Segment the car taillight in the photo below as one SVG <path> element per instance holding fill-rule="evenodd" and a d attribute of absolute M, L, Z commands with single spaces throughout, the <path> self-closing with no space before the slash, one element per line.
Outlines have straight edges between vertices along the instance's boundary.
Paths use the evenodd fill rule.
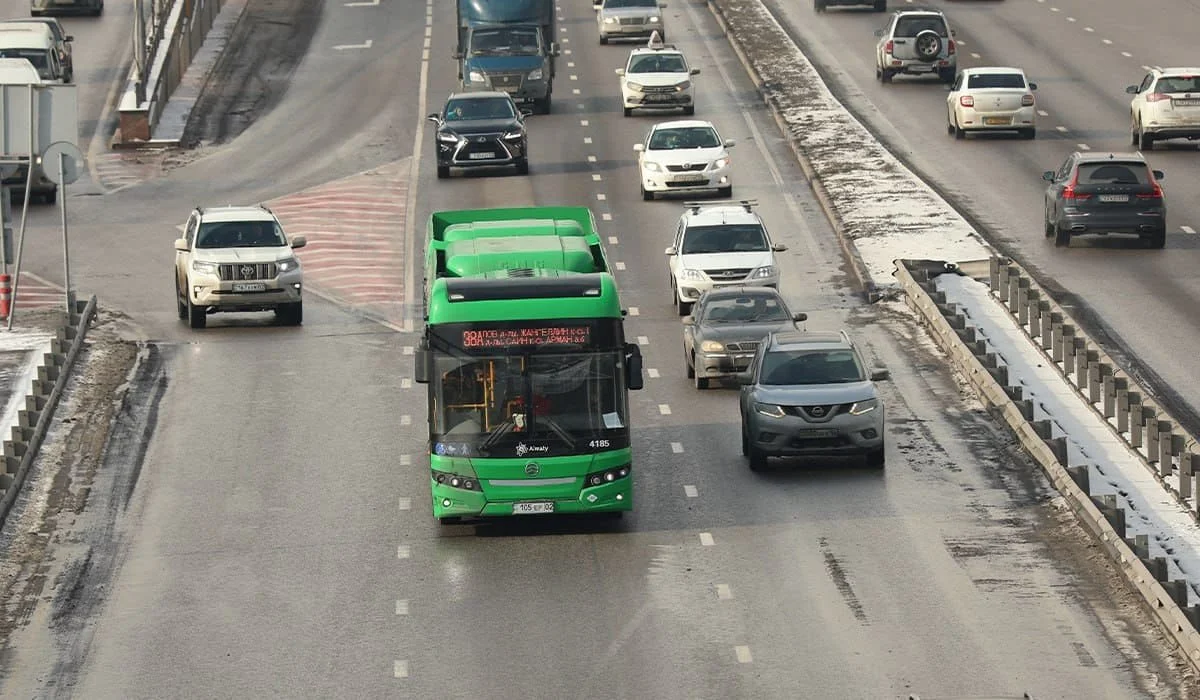
<path fill-rule="evenodd" d="M 1064 188 L 1062 196 L 1064 200 L 1076 201 L 1089 199 L 1091 195 L 1084 193 L 1080 193 L 1076 191 L 1078 176 L 1078 171 L 1073 175 L 1071 180 Z"/>
<path fill-rule="evenodd" d="M 1170 96 L 1169 94 L 1159 93 L 1150 93 L 1145 96 L 1146 102 L 1155 102 L 1169 100 Z"/>
<path fill-rule="evenodd" d="M 886 54 L 892 54 L 894 49 L 894 43 L 892 40 L 888 40 L 885 44 L 884 50 Z"/>
<path fill-rule="evenodd" d="M 973 107 L 974 103 L 973 96 L 969 95 L 962 95 L 959 99 L 960 105 L 964 107 Z"/>
<path fill-rule="evenodd" d="M 1137 198 L 1142 200 L 1159 199 L 1159 200 L 1163 199 L 1163 192 L 1161 187 L 1157 182 L 1153 182 L 1153 191 L 1150 193 L 1140 193 L 1136 195 Z"/>
<path fill-rule="evenodd" d="M 948 42 L 948 55 L 954 55 L 956 51 L 956 43 L 952 38 Z"/>
<path fill-rule="evenodd" d="M 1021 99 L 1021 106 L 1033 106 L 1035 103 L 1034 95 L 1030 94 L 1024 94 Z"/>

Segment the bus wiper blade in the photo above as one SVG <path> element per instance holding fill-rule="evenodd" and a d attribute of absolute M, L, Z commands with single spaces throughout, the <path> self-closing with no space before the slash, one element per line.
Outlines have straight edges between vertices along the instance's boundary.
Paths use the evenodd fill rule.
<path fill-rule="evenodd" d="M 563 428 L 553 419 L 546 417 L 542 417 L 537 420 L 551 428 L 552 431 L 567 444 L 570 449 L 575 449 L 575 441 L 571 434 Z"/>
<path fill-rule="evenodd" d="M 493 445 L 515 428 L 515 424 L 512 420 L 507 420 L 490 432 L 488 436 L 480 445 L 480 450 L 488 450 Z"/>

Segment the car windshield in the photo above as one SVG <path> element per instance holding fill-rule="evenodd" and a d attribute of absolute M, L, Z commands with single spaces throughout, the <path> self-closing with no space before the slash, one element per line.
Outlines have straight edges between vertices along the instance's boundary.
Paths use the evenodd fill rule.
<path fill-rule="evenodd" d="M 830 350 L 782 350 L 767 352 L 763 357 L 760 373 L 760 383 L 764 385 L 813 385 L 851 383 L 865 381 L 865 375 L 854 352 L 846 349 Z"/>
<path fill-rule="evenodd" d="M 246 222 L 205 222 L 200 225 L 195 247 L 199 249 L 212 249 L 246 247 L 278 247 L 287 245 L 283 232 L 274 221 L 248 221 Z"/>
<path fill-rule="evenodd" d="M 515 116 L 512 104 L 507 98 L 498 97 L 496 98 L 459 98 L 450 100 L 447 104 L 445 110 L 445 120 L 449 122 L 457 121 L 478 120 L 510 119 Z"/>
<path fill-rule="evenodd" d="M 1023 75 L 1018 73 L 1006 73 L 1004 74 L 970 74 L 967 87 L 971 89 L 1004 88 L 1024 89 L 1027 85 Z"/>
<path fill-rule="evenodd" d="M 1200 77 L 1196 76 L 1171 76 L 1160 78 L 1153 92 L 1170 94 L 1179 93 L 1200 92 Z"/>
<path fill-rule="evenodd" d="M 681 54 L 647 54 L 634 56 L 631 60 L 628 72 L 632 74 L 687 72 L 687 68 Z"/>
<path fill-rule="evenodd" d="M 790 320 L 790 316 L 779 297 L 767 294 L 753 294 L 742 296 L 711 299 L 705 304 L 701 323 L 712 323 L 716 324 L 729 323 L 775 322 Z"/>
<path fill-rule="evenodd" d="M 513 29 L 497 29 L 477 30 L 472 34 L 470 52 L 474 56 L 487 55 L 537 55 L 539 51 L 539 39 L 536 30 L 527 28 Z"/>
<path fill-rule="evenodd" d="M 928 17 L 911 16 L 898 18 L 893 36 L 903 38 L 912 38 L 924 31 L 930 30 L 942 37 L 948 36 L 945 22 L 939 17 Z"/>
<path fill-rule="evenodd" d="M 680 127 L 676 128 L 657 129 L 649 140 L 648 150 L 667 150 L 713 148 L 720 146 L 721 142 L 715 130 L 711 127 Z"/>
<path fill-rule="evenodd" d="M 0 58 L 23 58 L 28 60 L 38 72 L 40 77 L 48 80 L 54 78 L 50 66 L 48 51 L 33 49 L 11 49 L 0 49 Z"/>
<path fill-rule="evenodd" d="M 681 255 L 716 253 L 743 252 L 759 252 L 769 250 L 765 232 L 761 224 L 737 224 L 689 227 L 685 232 L 680 251 Z"/>
<path fill-rule="evenodd" d="M 658 0 L 606 0 L 603 6 L 607 9 L 618 8 L 657 8 Z"/>
<path fill-rule="evenodd" d="M 1107 162 L 1083 163 L 1079 166 L 1077 183 L 1082 184 L 1149 184 L 1149 179 L 1148 167 L 1143 163 L 1119 162 Z"/>

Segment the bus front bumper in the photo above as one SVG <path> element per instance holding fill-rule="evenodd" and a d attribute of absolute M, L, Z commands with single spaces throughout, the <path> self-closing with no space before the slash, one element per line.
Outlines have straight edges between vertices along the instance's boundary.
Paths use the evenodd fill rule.
<path fill-rule="evenodd" d="M 626 478 L 616 481 L 582 489 L 576 498 L 566 499 L 560 497 L 539 499 L 532 495 L 511 500 L 489 500 L 487 493 L 456 488 L 431 480 L 433 516 L 437 518 L 456 517 L 462 518 L 503 517 L 527 514 L 579 514 L 630 511 L 633 507 L 632 480 Z"/>

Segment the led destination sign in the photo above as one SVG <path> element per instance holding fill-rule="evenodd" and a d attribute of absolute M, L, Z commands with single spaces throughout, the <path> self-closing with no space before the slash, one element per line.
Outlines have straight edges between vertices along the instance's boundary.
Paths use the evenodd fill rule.
<path fill-rule="evenodd" d="M 494 348 L 503 348 L 556 345 L 588 345 L 591 340 L 591 327 L 586 326 L 575 326 L 521 327 L 489 329 L 466 329 L 462 331 L 461 347 L 465 349 Z"/>

